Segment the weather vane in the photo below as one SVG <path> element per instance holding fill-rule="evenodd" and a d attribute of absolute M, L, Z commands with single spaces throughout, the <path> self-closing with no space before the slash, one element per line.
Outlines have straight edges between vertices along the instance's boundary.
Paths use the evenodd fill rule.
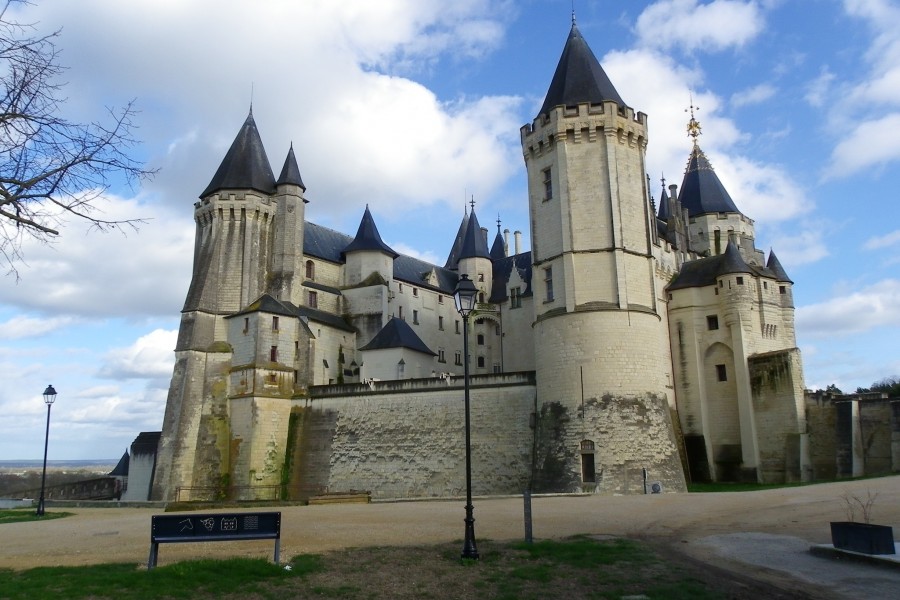
<path fill-rule="evenodd" d="M 701 125 L 695 118 L 695 109 L 698 113 L 701 108 L 693 105 L 692 93 L 691 92 L 690 101 L 690 108 L 685 110 L 685 112 L 690 112 L 691 118 L 687 126 L 688 136 L 693 138 L 694 145 L 698 144 L 697 138 L 702 134 Z"/>

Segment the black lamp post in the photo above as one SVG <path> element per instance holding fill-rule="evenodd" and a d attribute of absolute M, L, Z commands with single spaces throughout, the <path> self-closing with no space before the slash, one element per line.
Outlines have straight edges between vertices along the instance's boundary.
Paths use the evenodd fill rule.
<path fill-rule="evenodd" d="M 473 508 L 471 489 L 471 457 L 470 434 L 470 394 L 469 371 L 468 328 L 468 316 L 474 310 L 477 288 L 467 275 L 462 274 L 454 292 L 455 307 L 463 319 L 464 363 L 465 417 L 466 488 L 467 498 L 465 524 L 465 534 L 462 558 L 478 560 L 479 556 L 475 542 Z"/>
<path fill-rule="evenodd" d="M 44 508 L 45 498 L 45 487 L 47 460 L 47 455 L 49 435 L 50 412 L 52 405 L 56 399 L 57 393 L 52 385 L 48 385 L 43 394 L 44 401 L 47 406 L 47 417 L 45 437 L 45 442 L 42 477 L 41 491 L 36 514 L 39 516 L 43 516 L 45 512 Z"/>

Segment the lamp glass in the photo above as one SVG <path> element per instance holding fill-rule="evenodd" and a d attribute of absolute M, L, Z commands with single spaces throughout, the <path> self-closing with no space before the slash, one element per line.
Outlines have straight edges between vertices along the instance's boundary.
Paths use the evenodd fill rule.
<path fill-rule="evenodd" d="M 460 278 L 455 290 L 454 291 L 454 301 L 458 312 L 464 317 L 471 313 L 475 306 L 475 301 L 477 294 L 477 289 L 474 283 L 470 280 L 465 273 Z"/>
<path fill-rule="evenodd" d="M 53 404 L 56 399 L 57 393 L 52 385 L 48 385 L 43 393 L 43 397 L 46 404 Z"/>

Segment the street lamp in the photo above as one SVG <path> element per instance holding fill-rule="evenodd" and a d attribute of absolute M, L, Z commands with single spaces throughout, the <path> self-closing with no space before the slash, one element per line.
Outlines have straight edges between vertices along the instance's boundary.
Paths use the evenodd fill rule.
<path fill-rule="evenodd" d="M 45 443 L 43 465 L 41 491 L 36 514 L 39 516 L 44 516 L 45 487 L 47 460 L 47 455 L 49 435 L 50 412 L 52 405 L 56 399 L 57 393 L 52 385 L 48 385 L 43 394 L 44 401 L 47 406 L 47 417 L 45 437 Z"/>
<path fill-rule="evenodd" d="M 470 433 L 470 393 L 469 370 L 468 329 L 468 318 L 475 306 L 477 288 L 467 275 L 462 274 L 454 291 L 454 299 L 457 310 L 463 319 L 464 363 L 465 431 L 466 475 L 466 488 L 467 498 L 465 524 L 465 534 L 462 558 L 478 560 L 479 556 L 475 542 L 473 508 L 471 489 L 471 456 Z"/>

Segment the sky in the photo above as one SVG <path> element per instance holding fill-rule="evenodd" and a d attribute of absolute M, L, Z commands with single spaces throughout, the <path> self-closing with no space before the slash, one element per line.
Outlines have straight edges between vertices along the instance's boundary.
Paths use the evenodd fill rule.
<path fill-rule="evenodd" d="M 47 34 L 59 28 L 66 117 L 80 122 L 103 121 L 106 110 L 136 100 L 139 144 L 132 153 L 159 174 L 136 187 L 114 185 L 99 201 L 105 219 L 146 218 L 138 232 L 91 233 L 83 222 L 68 220 L 52 245 L 26 242 L 18 272 L 0 280 L 0 461 L 42 458 L 46 409 L 40 394 L 51 383 L 60 394 L 51 410 L 50 459 L 115 459 L 125 452 L 140 431 L 160 431 L 174 359 L 175 338 L 193 264 L 193 205 L 211 178 L 251 108 L 274 171 L 278 172 L 292 143 L 307 190 L 307 219 L 352 235 L 368 203 L 384 240 L 396 250 L 443 265 L 469 197 L 482 225 L 520 231 L 528 249 L 527 189 L 518 129 L 536 116 L 571 27 L 572 0 L 342 0 L 227 0 L 39 0 L 6 14 Z M 774 250 L 794 283 L 798 345 L 802 352 L 807 389 L 835 384 L 845 392 L 900 373 L 900 211 L 892 193 L 900 189 L 900 1 L 887 0 L 575 0 L 578 27 L 628 106 L 649 115 L 648 170 L 658 199 L 662 178 L 680 185 L 691 147 L 686 128 L 691 103 L 703 128 L 699 143 L 740 210 L 755 221 L 757 248 Z"/>

